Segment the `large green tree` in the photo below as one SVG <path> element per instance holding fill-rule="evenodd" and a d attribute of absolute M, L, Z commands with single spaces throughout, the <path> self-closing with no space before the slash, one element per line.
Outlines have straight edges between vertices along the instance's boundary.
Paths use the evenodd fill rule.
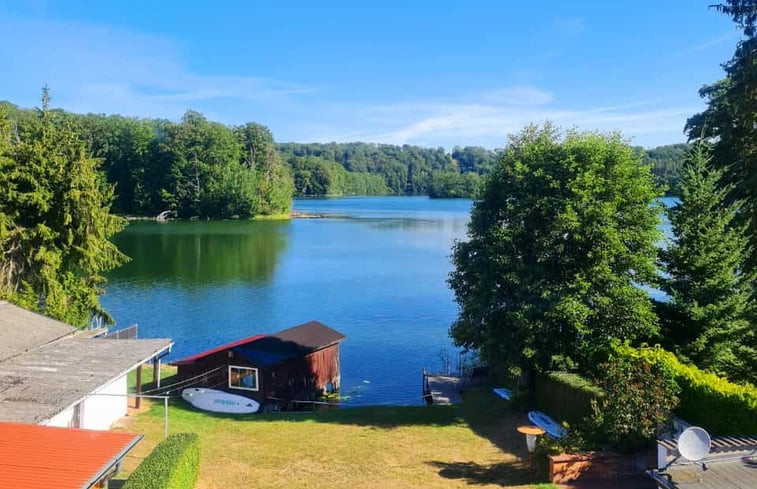
<path fill-rule="evenodd" d="M 715 6 L 719 10 L 731 17 L 744 34 L 731 60 L 723 65 L 726 75 L 724 79 L 702 88 L 699 95 L 707 101 L 707 108 L 687 121 L 686 130 L 691 141 L 703 138 L 712 143 L 712 163 L 725 170 L 722 185 L 729 185 L 730 191 L 728 197 L 731 201 L 742 200 L 744 204 L 741 212 L 743 221 L 749 222 L 752 244 L 757 247 L 757 0 L 730 0 Z M 757 261 L 752 260 L 751 267 L 757 267 Z"/>
<path fill-rule="evenodd" d="M 269 129 L 259 124 L 249 123 L 234 129 L 237 140 L 241 144 L 243 165 L 255 173 L 256 183 L 256 203 L 253 209 L 253 215 L 261 214 L 266 215 L 285 214 L 290 212 L 294 190 L 294 183 L 288 168 L 284 164 L 275 148 L 273 136 Z"/>
<path fill-rule="evenodd" d="M 448 279 L 461 310 L 450 332 L 457 345 L 478 350 L 485 361 L 514 373 L 552 367 L 557 359 L 581 360 L 614 338 L 644 338 L 656 332 L 658 326 L 647 294 L 637 286 L 651 281 L 655 275 L 655 243 L 658 238 L 658 193 L 648 167 L 619 135 L 569 132 L 563 136 L 550 123 L 542 127 L 531 126 L 511 139 L 485 184 L 481 198 L 472 209 L 467 241 L 456 242 L 453 252 L 454 270 Z"/>
<path fill-rule="evenodd" d="M 74 130 L 70 120 L 49 109 L 49 95 L 45 88 L 36 121 L 21 130 L 11 124 L 4 113 L 0 114 L 0 296 L 28 308 L 82 327 L 94 316 L 110 318 L 99 305 L 100 285 L 104 282 L 103 274 L 127 260 L 108 239 L 126 225 L 123 220 L 110 214 L 109 210 L 113 197 L 113 187 L 105 183 L 99 170 L 99 162 L 91 156 L 87 147 Z"/>
<path fill-rule="evenodd" d="M 663 337 L 678 354 L 700 367 L 735 380 L 757 380 L 757 352 L 755 348 L 755 328 L 751 322 L 755 313 L 754 283 L 757 273 L 745 268 L 745 263 L 752 252 L 746 232 L 746 224 L 738 224 L 741 201 L 726 203 L 730 185 L 722 185 L 723 170 L 710 165 L 707 150 L 699 144 L 690 154 L 686 165 L 681 172 L 681 203 L 668 210 L 674 237 L 669 248 L 661 254 L 669 277 L 663 281 L 663 288 L 671 298 L 669 303 L 661 304 L 660 309 L 663 314 Z"/>

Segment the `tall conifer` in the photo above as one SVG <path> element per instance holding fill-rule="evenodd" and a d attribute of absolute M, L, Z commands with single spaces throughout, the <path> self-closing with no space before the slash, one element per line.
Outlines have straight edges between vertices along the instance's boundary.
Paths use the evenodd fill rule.
<path fill-rule="evenodd" d="M 110 214 L 109 210 L 113 197 L 113 187 L 105 183 L 97 160 L 91 157 L 87 148 L 65 118 L 49 108 L 49 95 L 47 89 L 43 89 L 42 105 L 35 125 L 18 134 L 2 115 L 0 125 L 0 229 L 0 296 L 74 325 L 84 326 L 92 317 L 110 318 L 99 304 L 100 285 L 104 282 L 103 274 L 127 260 L 108 238 L 124 227 L 125 221 Z"/>
<path fill-rule="evenodd" d="M 673 243 L 662 255 L 669 276 L 662 285 L 671 298 L 671 303 L 663 309 L 674 313 L 663 321 L 663 333 L 681 355 L 703 368 L 726 375 L 734 380 L 756 380 L 756 363 L 754 314 L 755 310 L 754 280 L 757 274 L 744 268 L 751 251 L 746 224 L 737 224 L 742 203 L 727 200 L 731 187 L 722 183 L 723 170 L 710 164 L 707 149 L 700 144 L 690 153 L 681 175 L 681 203 L 668 211 L 674 235 Z"/>

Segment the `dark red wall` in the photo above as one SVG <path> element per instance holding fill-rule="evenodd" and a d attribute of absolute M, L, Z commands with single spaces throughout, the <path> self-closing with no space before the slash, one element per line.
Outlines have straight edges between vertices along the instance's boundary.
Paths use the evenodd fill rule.
<path fill-rule="evenodd" d="M 260 402 L 275 400 L 288 403 L 294 400 L 313 400 L 331 384 L 333 390 L 339 390 L 340 384 L 339 343 L 279 365 L 263 368 L 251 363 L 243 358 L 234 356 L 230 349 L 218 352 L 198 360 L 190 365 L 178 365 L 178 380 L 182 381 L 206 373 L 184 387 L 204 387 L 222 390 L 254 399 Z M 248 366 L 258 368 L 259 391 L 228 388 L 228 365 Z"/>

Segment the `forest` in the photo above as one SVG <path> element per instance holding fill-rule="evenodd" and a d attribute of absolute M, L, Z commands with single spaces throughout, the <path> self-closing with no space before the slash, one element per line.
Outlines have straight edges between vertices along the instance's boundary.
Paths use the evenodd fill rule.
<path fill-rule="evenodd" d="M 238 126 L 230 126 L 208 120 L 203 114 L 190 110 L 177 122 L 162 119 L 130 118 L 117 115 L 77 114 L 51 108 L 61 122 L 70 125 L 95 158 L 99 160 L 107 181 L 116 187 L 112 209 L 116 214 L 134 216 L 154 216 L 167 211 L 175 218 L 246 218 L 288 214 L 292 197 L 347 196 L 352 195 L 428 195 L 433 198 L 476 198 L 484 176 L 493 169 L 501 151 L 472 146 L 454 147 L 449 153 L 443 148 L 427 148 L 418 146 L 362 143 L 275 143 L 271 131 L 265 126 L 252 122 Z M 635 148 L 651 166 L 658 183 L 675 195 L 679 170 L 688 145 L 676 144 L 651 149 Z M 0 102 L 18 132 L 25 133 L 36 124 L 38 109 L 21 109 L 8 102 Z"/>
<path fill-rule="evenodd" d="M 355 142 L 351 143 L 306 144 L 292 143 L 277 144 L 278 150 L 293 172 L 296 196 L 385 195 L 428 195 L 433 198 L 474 198 L 478 193 L 482 180 L 481 176 L 489 173 L 495 166 L 502 150 L 491 150 L 476 146 L 454 147 L 450 153 L 441 148 L 429 148 L 407 145 L 374 144 Z M 651 168 L 657 184 L 664 187 L 671 194 L 675 194 L 678 183 L 678 169 L 682 166 L 687 148 L 687 144 L 672 144 L 649 149 L 638 147 L 634 149 Z"/>
<path fill-rule="evenodd" d="M 293 188 L 290 172 L 276 151 L 271 132 L 264 126 L 254 123 L 231 127 L 208 120 L 199 112 L 187 111 L 178 123 L 160 119 L 141 119 L 110 115 L 91 114 L 83 115 L 50 109 L 59 125 L 68 127 L 100 163 L 108 183 L 115 185 L 115 195 L 111 211 L 122 215 L 153 216 L 165 211 L 178 218 L 246 218 L 271 215 L 286 215 L 290 211 Z M 7 102 L 2 104 L 17 134 L 30 134 L 39 123 L 39 109 L 21 109 Z"/>

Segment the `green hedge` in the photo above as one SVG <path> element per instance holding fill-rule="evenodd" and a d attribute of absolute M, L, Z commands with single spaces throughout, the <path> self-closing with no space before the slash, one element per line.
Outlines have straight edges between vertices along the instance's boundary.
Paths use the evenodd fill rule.
<path fill-rule="evenodd" d="M 681 389 L 679 407 L 675 410 L 676 414 L 686 421 L 704 428 L 716 435 L 740 435 L 757 433 L 757 390 L 754 386 L 734 384 L 713 374 L 705 372 L 694 366 L 682 364 L 673 354 L 658 347 L 650 347 L 634 348 L 624 344 L 613 347 L 616 354 L 634 357 L 641 357 L 652 363 L 663 363 L 673 373 L 674 379 Z"/>
<path fill-rule="evenodd" d="M 199 458 L 200 454 L 198 434 L 193 433 L 177 433 L 169 436 L 156 446 L 153 451 L 128 478 L 122 489 L 192 489 L 197 481 L 199 470 Z"/>
<path fill-rule="evenodd" d="M 591 404 L 592 400 L 602 395 L 602 390 L 589 380 L 577 374 L 563 371 L 555 371 L 537 375 L 535 387 L 536 391 L 535 403 L 538 409 L 546 413 L 559 421 L 567 421 L 572 424 L 592 413 Z"/>

